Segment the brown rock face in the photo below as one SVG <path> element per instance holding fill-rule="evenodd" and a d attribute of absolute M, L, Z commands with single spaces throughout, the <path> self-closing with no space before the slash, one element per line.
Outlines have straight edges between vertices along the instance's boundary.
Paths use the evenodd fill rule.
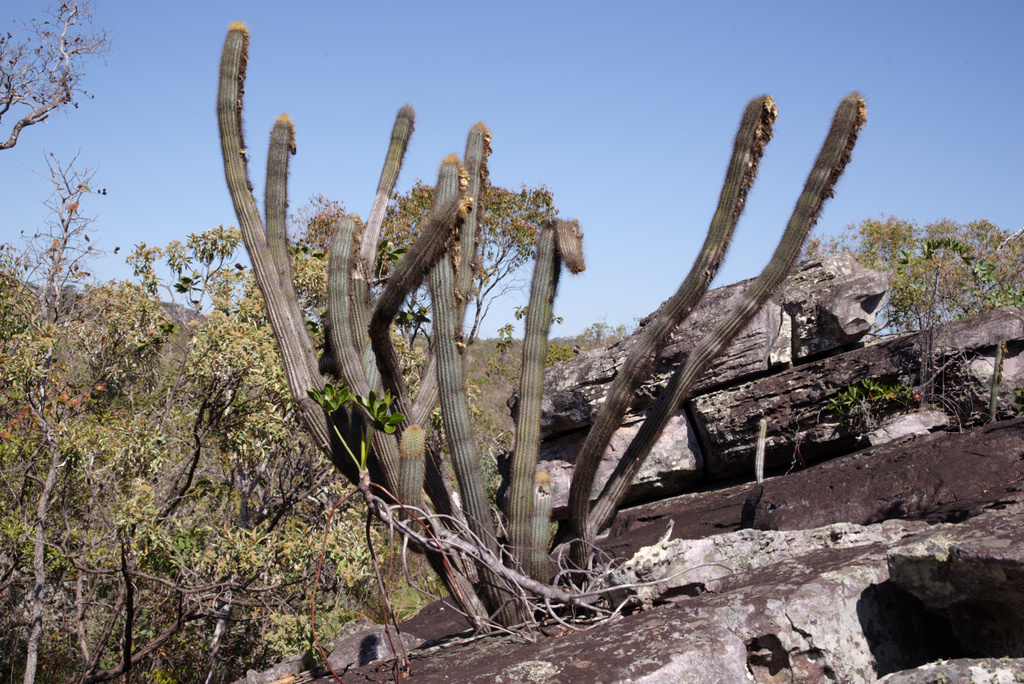
<path fill-rule="evenodd" d="M 430 684 L 445 682 L 695 682 L 778 682 L 843 683 L 966 681 L 1011 681 L 1024 671 L 1024 661 L 1018 653 L 1024 589 L 1024 418 L 956 434 L 936 434 L 875 447 L 764 482 L 681 496 L 625 510 L 601 546 L 624 562 L 623 571 L 656 584 L 638 596 L 647 609 L 580 632 L 565 632 L 557 625 L 532 643 L 511 635 L 475 639 L 450 608 L 437 604 L 402 625 L 404 633 L 419 635 L 420 645 L 411 650 L 411 682 Z M 344 682 L 395 681 L 388 661 L 343 672 Z M 744 502 L 759 491 L 758 528 L 745 530 L 742 524 Z M 332 682 L 326 672 L 306 672 L 294 681 Z M 369 632 L 353 640 L 361 644 L 376 633 Z M 671 520 L 672 536 L 662 541 Z"/>
<path fill-rule="evenodd" d="M 698 393 L 732 385 L 785 367 L 810 355 L 854 347 L 871 326 L 887 286 L 884 276 L 861 267 L 847 254 L 825 260 L 804 263 L 788 281 L 774 302 L 765 307 L 698 384 Z M 643 331 L 644 323 L 630 339 L 606 349 L 585 352 L 550 369 L 545 378 L 545 398 L 541 430 L 546 439 L 541 449 L 540 467 L 551 475 L 554 485 L 554 517 L 563 518 L 571 475 L 586 429 L 595 418 L 606 389 Z M 611 473 L 647 409 L 678 366 L 727 311 L 741 300 L 751 280 L 712 290 L 691 316 L 673 334 L 657 356 L 652 374 L 640 389 L 633 411 L 609 447 L 599 468 L 599 484 Z M 687 412 L 681 410 L 664 433 L 630 491 L 628 502 L 661 497 L 684 490 L 705 478 L 707 464 Z"/>
<path fill-rule="evenodd" d="M 695 397 L 690 403 L 710 478 L 723 478 L 752 471 L 758 420 L 766 416 L 769 428 L 766 450 L 766 464 L 778 466 L 797 461 L 797 454 L 804 459 L 819 458 L 851 451 L 869 432 L 880 426 L 889 409 L 880 405 L 873 417 L 869 411 L 866 421 L 842 422 L 826 405 L 848 386 L 869 379 L 915 387 L 926 333 L 920 334 L 849 351 Z M 963 417 L 987 403 L 991 374 L 989 370 L 989 388 L 978 382 L 958 383 L 957 375 L 981 364 L 1001 341 L 1011 340 L 1004 367 L 1016 372 L 1024 342 L 1024 312 L 1010 307 L 942 326 L 935 332 L 934 347 L 946 370 L 940 378 L 950 408 Z M 1007 373 L 1000 396 L 1000 413 L 1005 416 L 1013 411 L 1010 386 L 1021 380 Z"/>
<path fill-rule="evenodd" d="M 820 261 L 803 262 L 775 297 L 733 342 L 698 384 L 697 393 L 733 382 L 739 378 L 761 374 L 774 367 L 787 365 L 811 355 L 856 345 L 870 329 L 888 286 L 885 275 L 862 268 L 848 255 L 841 255 Z M 645 319 L 633 336 L 607 349 L 585 352 L 550 369 L 545 376 L 541 435 L 546 437 L 587 426 L 592 423 L 607 384 L 612 380 L 649 320 Z M 642 387 L 634 406 L 638 415 L 649 407 L 674 370 L 694 348 L 742 298 L 752 280 L 711 290 L 687 320 L 682 323 L 657 355 L 652 375 Z"/>

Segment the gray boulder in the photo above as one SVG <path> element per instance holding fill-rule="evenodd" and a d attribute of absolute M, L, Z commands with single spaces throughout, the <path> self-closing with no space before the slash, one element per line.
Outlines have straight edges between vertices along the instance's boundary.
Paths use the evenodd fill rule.
<path fill-rule="evenodd" d="M 552 684 L 564 682 L 624 683 L 686 681 L 700 683 L 750 682 L 873 683 L 888 674 L 891 682 L 942 680 L 905 679 L 915 670 L 939 659 L 963 657 L 956 616 L 938 615 L 892 580 L 890 559 L 917 545 L 968 548 L 991 530 L 999 530 L 1004 549 L 1024 547 L 1024 504 L 1011 504 L 1000 510 L 986 511 L 957 525 L 893 520 L 866 526 L 843 523 L 804 531 L 742 531 L 697 541 L 669 539 L 639 552 L 621 568 L 620 577 L 628 582 L 653 582 L 642 611 L 591 628 L 525 643 L 512 636 L 493 636 L 464 646 L 438 650 L 413 659 L 413 681 L 429 684 L 451 681 Z M 992 678 L 1019 671 L 1015 661 L 985 661 Z M 990 659 L 1001 646 L 996 643 L 975 656 Z M 965 672 L 983 672 L 977 663 L 962 663 Z M 1015 559 L 1003 567 L 1019 572 L 1021 566 Z M 1008 681 L 1006 679 L 960 679 L 947 681 Z M 972 628 L 989 629 L 989 624 L 974 623 Z M 1003 598 L 1020 599 L 1018 591 Z"/>
<path fill-rule="evenodd" d="M 950 423 L 948 416 L 940 411 L 928 410 L 908 414 L 898 415 L 885 420 L 881 426 L 866 436 L 866 440 L 870 446 L 875 446 L 909 437 L 920 436 L 948 427 Z"/>
<path fill-rule="evenodd" d="M 869 331 L 888 286 L 886 276 L 863 268 L 847 254 L 801 264 L 776 296 L 735 340 L 697 384 L 697 393 L 812 355 L 853 346 Z M 607 349 L 584 352 L 549 369 L 545 376 L 541 431 L 543 438 L 591 425 L 607 388 L 651 318 L 646 318 L 631 337 Z M 652 374 L 641 388 L 633 408 L 638 415 L 649 407 L 674 370 L 695 347 L 742 298 L 752 280 L 711 290 L 689 318 L 680 325 L 656 356 Z"/>
<path fill-rule="evenodd" d="M 887 278 L 883 274 L 863 268 L 849 253 L 826 258 L 813 267 L 814 262 L 806 263 L 789 278 L 782 292 L 781 299 L 783 322 L 781 339 L 789 338 L 789 356 L 778 346 L 774 357 L 779 361 L 793 361 L 856 344 L 870 331 L 888 288 Z"/>
<path fill-rule="evenodd" d="M 704 464 L 696 436 L 684 411 L 672 417 L 631 486 L 626 502 L 669 496 L 679 491 L 687 489 L 702 478 Z M 586 431 L 576 431 L 545 442 L 539 457 L 538 469 L 547 473 L 552 481 L 552 515 L 554 519 L 564 519 L 566 515 L 572 474 L 586 435 Z M 609 476 L 640 427 L 640 422 L 633 422 L 623 426 L 615 432 L 599 466 L 592 499 L 600 494 L 600 488 Z"/>
<path fill-rule="evenodd" d="M 948 529 L 890 549 L 887 555 L 890 575 L 895 584 L 920 599 L 926 608 L 947 617 L 967 653 L 973 655 L 1024 657 L 1024 536 L 1020 528 L 1020 520 L 1011 520 L 985 529 Z"/>
<path fill-rule="evenodd" d="M 938 684 L 942 683 L 983 684 L 1018 684 L 1024 680 L 1024 660 L 1003 658 L 985 658 L 981 659 L 958 659 L 934 662 L 917 668 L 887 675 L 879 680 L 879 684 Z"/>
<path fill-rule="evenodd" d="M 384 626 L 365 620 L 361 620 L 346 631 L 351 635 L 338 640 L 328 656 L 328 661 L 335 670 L 345 670 L 352 667 L 362 667 L 379 661 L 393 658 L 392 642 L 389 638 Z M 406 653 L 422 645 L 423 640 L 403 631 L 399 637 Z M 391 639 L 395 638 L 393 629 Z"/>

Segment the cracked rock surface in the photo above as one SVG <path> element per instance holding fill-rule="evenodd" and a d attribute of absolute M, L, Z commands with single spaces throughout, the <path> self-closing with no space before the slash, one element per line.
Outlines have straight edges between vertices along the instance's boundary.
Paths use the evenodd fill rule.
<path fill-rule="evenodd" d="M 512 637 L 485 638 L 470 644 L 413 655 L 411 682 L 586 682 L 594 684 L 636 682 L 878 682 L 914 682 L 967 681 L 1012 681 L 1021 671 L 1018 657 L 991 660 L 1002 641 L 964 639 L 965 630 L 987 635 L 977 623 L 967 627 L 958 613 L 932 610 L 938 605 L 952 606 L 994 590 L 1005 602 L 1018 604 L 1024 591 L 1017 581 L 1024 569 L 1018 549 L 1024 548 L 1024 502 L 994 506 L 962 522 L 931 524 L 924 521 L 891 520 L 869 525 L 837 523 L 809 530 L 780 531 L 742 530 L 703 539 L 668 539 L 641 550 L 619 571 L 622 582 L 663 580 L 655 587 L 642 589 L 646 609 L 589 630 L 527 643 Z M 350 671 L 345 681 L 380 681 L 381 669 Z M 998 567 L 1006 580 L 997 585 Z M 950 660 L 937 670 L 937 660 Z"/>

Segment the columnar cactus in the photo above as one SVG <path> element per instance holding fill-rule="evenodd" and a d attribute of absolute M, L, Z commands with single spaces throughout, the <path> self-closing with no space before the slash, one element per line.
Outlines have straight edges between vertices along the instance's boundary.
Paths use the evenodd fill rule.
<path fill-rule="evenodd" d="M 478 262 L 482 190 L 486 186 L 490 133 L 482 123 L 471 128 L 463 161 L 452 155 L 441 162 L 434 207 L 414 243 L 394 268 L 376 302 L 370 285 L 382 222 L 413 127 L 414 113 L 408 105 L 399 110 L 370 218 L 360 234 L 356 220 L 344 217 L 336 224 L 329 258 L 326 357 L 318 362 L 295 296 L 285 234 L 287 163 L 295 148 L 293 125 L 286 115 L 278 119 L 271 134 L 264 227 L 251 192 L 241 122 L 242 99 L 249 34 L 243 23 L 230 26 L 221 63 L 218 114 L 226 178 L 244 239 L 282 356 L 289 384 L 306 426 L 320 449 L 373 501 L 369 481 L 397 495 L 408 508 L 430 509 L 427 522 L 437 534 L 430 543 L 379 506 L 375 512 L 418 542 L 465 611 L 481 626 L 490 620 L 509 625 L 531 620 L 530 595 L 580 606 L 593 605 L 594 597 L 547 584 L 551 481 L 537 471 L 542 380 L 553 303 L 562 265 L 576 273 L 583 270 L 582 236 L 575 221 L 552 220 L 539 228 L 537 256 L 526 323 L 506 538 L 500 536 L 487 498 L 466 402 L 462 325 Z M 780 285 L 846 164 L 864 118 L 864 103 L 855 92 L 844 99 L 777 252 L 742 302 L 690 356 L 666 388 L 593 506 L 591 499 L 598 462 L 651 366 L 656 351 L 703 297 L 726 251 L 778 112 L 771 97 L 752 100 L 744 113 L 716 213 L 696 263 L 676 294 L 663 307 L 608 392 L 602 410 L 586 440 L 570 492 L 570 524 L 575 537 L 571 559 L 585 576 L 596 532 L 608 524 L 669 416 L 689 394 L 695 381 Z M 392 321 L 404 299 L 427 280 L 433 301 L 433 345 L 419 392 L 410 397 L 391 340 Z M 439 401 L 447 443 L 447 455 L 426 448 L 425 422 Z M 344 405 L 324 404 L 324 371 L 361 400 Z M 386 393 L 395 416 L 386 417 L 373 399 Z M 451 468 L 458 483 L 459 497 L 455 497 L 445 473 Z M 364 464 L 349 456 L 359 448 L 369 455 Z"/>

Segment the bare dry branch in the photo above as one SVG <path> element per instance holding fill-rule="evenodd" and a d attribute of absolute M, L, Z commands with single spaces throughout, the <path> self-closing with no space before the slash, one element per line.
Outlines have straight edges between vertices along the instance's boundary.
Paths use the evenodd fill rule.
<path fill-rule="evenodd" d="M 0 150 L 15 147 L 23 128 L 46 121 L 52 112 L 70 105 L 77 108 L 76 96 L 92 97 L 81 87 L 86 64 L 91 57 L 101 57 L 110 51 L 110 38 L 105 30 L 91 28 L 95 9 L 91 3 L 71 0 L 52 4 L 44 13 L 44 18 L 35 18 L 20 29 L 17 35 L 11 32 L 0 33 L 0 123 L 14 121 L 6 140 L 0 141 Z"/>

